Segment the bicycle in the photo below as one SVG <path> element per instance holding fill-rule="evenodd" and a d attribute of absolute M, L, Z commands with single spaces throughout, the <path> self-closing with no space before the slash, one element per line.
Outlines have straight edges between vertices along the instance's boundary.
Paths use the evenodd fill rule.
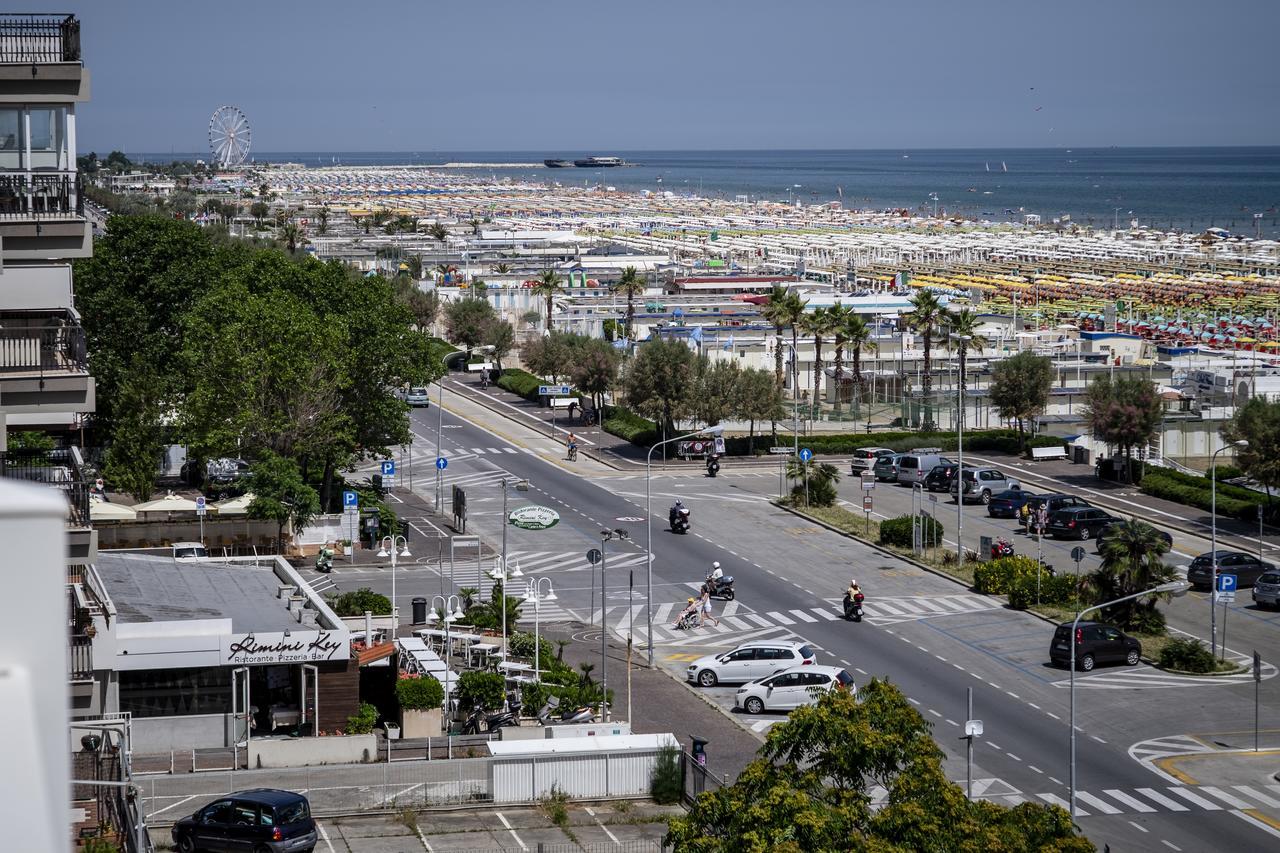
<path fill-rule="evenodd" d="M 568 461 L 574 462 L 577 460 L 578 450 L 577 445 L 570 445 L 568 449 L 567 457 Z"/>

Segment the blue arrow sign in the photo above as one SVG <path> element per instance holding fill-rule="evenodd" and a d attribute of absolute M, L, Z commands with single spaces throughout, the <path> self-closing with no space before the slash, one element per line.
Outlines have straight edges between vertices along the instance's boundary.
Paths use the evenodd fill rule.
<path fill-rule="evenodd" d="M 354 491 L 343 491 L 343 506 L 355 508 L 358 507 L 358 494 Z"/>
<path fill-rule="evenodd" d="M 1237 575 L 1231 574 L 1217 574 L 1218 585 L 1217 590 L 1220 592 L 1233 592 L 1237 591 Z"/>
<path fill-rule="evenodd" d="M 447 459 L 444 457 L 438 457 L 435 464 L 438 469 L 443 470 L 447 467 Z"/>
<path fill-rule="evenodd" d="M 381 472 L 383 476 L 391 477 L 395 475 L 396 469 L 394 460 L 385 460 L 381 462 Z"/>
<path fill-rule="evenodd" d="M 812 450 L 808 448 L 802 448 L 799 453 L 800 458 L 802 461 L 807 463 L 813 456 Z"/>

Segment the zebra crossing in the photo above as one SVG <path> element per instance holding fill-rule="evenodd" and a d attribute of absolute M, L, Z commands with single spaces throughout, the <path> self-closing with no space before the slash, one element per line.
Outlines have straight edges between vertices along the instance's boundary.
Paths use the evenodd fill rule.
<path fill-rule="evenodd" d="M 1248 668 L 1239 673 L 1209 677 L 1175 674 L 1144 665 L 1136 667 L 1122 667 L 1095 671 L 1088 674 L 1076 673 L 1075 682 L 1076 689 L 1161 689 L 1250 684 L 1254 679 L 1250 661 L 1240 660 L 1240 664 L 1249 664 Z M 1263 663 L 1262 679 L 1274 678 L 1278 671 L 1276 665 Z M 1053 686 L 1068 690 L 1072 681 L 1069 677 L 1053 682 Z"/>
<path fill-rule="evenodd" d="M 1126 790 L 1116 789 L 1076 790 L 1076 815 L 1082 817 L 1164 812 L 1169 813 L 1196 813 L 1210 811 L 1234 811 L 1263 808 L 1280 808 L 1280 784 L 1257 784 L 1253 785 L 1192 786 L 1174 785 L 1159 787 L 1140 787 Z M 1031 794 L 1012 794 L 986 795 L 985 799 L 1011 806 L 1026 802 L 1041 802 L 1070 809 L 1066 793 L 1043 792 Z"/>

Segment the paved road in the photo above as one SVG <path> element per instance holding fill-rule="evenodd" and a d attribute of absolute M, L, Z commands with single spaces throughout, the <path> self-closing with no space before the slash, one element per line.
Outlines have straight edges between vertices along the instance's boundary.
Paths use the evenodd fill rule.
<path fill-rule="evenodd" d="M 1066 673 L 1044 665 L 1050 626 L 1028 615 L 986 606 L 963 588 L 778 511 L 742 477 L 724 476 L 715 480 L 675 473 L 654 479 L 654 610 L 680 603 L 716 558 L 738 577 L 739 604 L 718 629 L 685 636 L 654 628 L 656 656 L 673 668 L 685 665 L 679 657 L 726 646 L 754 636 L 797 636 L 818 644 L 826 660 L 846 662 L 859 679 L 881 674 L 898 684 L 934 725 L 954 779 L 966 688 L 974 688 L 975 714 L 985 721 L 987 736 L 976 748 L 974 777 L 990 781 L 988 795 L 1048 801 L 1066 798 Z M 615 632 L 633 627 L 638 640 L 644 642 L 644 477 L 595 469 L 585 480 L 556 460 L 560 450 L 548 439 L 527 438 L 508 424 L 485 421 L 499 436 L 446 413 L 442 433 L 453 476 L 464 477 L 475 525 L 501 512 L 501 490 L 493 485 L 506 474 L 530 478 L 535 489 L 527 497 L 557 508 L 563 521 L 550 531 L 512 531 L 509 546 L 531 573 L 551 577 L 565 613 L 606 619 Z M 1236 816 L 1242 809 L 1224 800 L 1221 808 L 1176 811 L 1141 789 L 1186 803 L 1196 791 L 1177 792 L 1126 753 L 1130 743 L 1152 737 L 1252 727 L 1252 709 L 1243 685 L 1181 690 L 1178 703 L 1169 703 L 1167 691 L 1136 688 L 1142 677 L 1107 669 L 1080 681 L 1095 688 L 1078 691 L 1078 787 L 1107 806 L 1080 799 L 1083 826 L 1096 841 L 1127 845 L 1127 849 L 1219 849 L 1236 845 L 1255 850 L 1269 843 L 1259 829 Z M 596 575 L 579 555 L 599 543 L 599 529 L 627 526 L 633 534 L 632 543 L 611 543 L 610 558 L 636 577 L 635 589 L 628 595 L 625 573 L 609 571 L 609 602 L 601 615 Z M 837 619 L 833 606 L 854 565 L 873 591 L 869 622 L 854 626 Z M 665 530 L 665 508 L 676 493 L 694 507 L 694 535 L 676 537 Z M 416 413 L 415 428 L 423 437 L 435 432 L 435 411 Z M 1264 707 L 1277 699 L 1274 680 L 1264 686 Z"/>

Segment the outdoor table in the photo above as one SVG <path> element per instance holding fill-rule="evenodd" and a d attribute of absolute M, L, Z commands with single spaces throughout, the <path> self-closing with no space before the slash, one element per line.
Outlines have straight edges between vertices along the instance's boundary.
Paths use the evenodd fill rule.
<path fill-rule="evenodd" d="M 469 660 L 472 660 L 474 666 L 474 658 L 481 657 L 486 658 L 490 655 L 496 653 L 500 650 L 500 645 L 493 643 L 477 643 L 470 646 L 467 651 Z"/>
<path fill-rule="evenodd" d="M 519 674 L 533 672 L 535 668 L 531 665 L 513 661 L 505 661 L 498 664 L 498 669 L 514 674 Z"/>

